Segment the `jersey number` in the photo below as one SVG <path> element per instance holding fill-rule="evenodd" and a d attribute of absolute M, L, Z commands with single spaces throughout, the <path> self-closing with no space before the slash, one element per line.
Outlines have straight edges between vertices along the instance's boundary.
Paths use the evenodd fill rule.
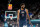
<path fill-rule="evenodd" d="M 24 16 L 24 14 L 21 15 Z"/>

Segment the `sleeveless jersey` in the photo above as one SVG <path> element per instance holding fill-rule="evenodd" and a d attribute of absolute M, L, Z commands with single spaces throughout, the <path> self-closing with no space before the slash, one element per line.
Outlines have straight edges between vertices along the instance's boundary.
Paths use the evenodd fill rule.
<path fill-rule="evenodd" d="M 25 21 L 26 19 L 26 12 L 24 7 L 24 10 L 21 10 L 20 8 L 20 19 L 21 21 Z"/>

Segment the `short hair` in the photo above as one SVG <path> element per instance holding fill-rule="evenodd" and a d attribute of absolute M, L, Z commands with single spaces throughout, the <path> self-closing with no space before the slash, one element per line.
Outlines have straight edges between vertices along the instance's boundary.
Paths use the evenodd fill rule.
<path fill-rule="evenodd" d="M 20 6 L 25 5 L 25 3 L 21 3 Z"/>

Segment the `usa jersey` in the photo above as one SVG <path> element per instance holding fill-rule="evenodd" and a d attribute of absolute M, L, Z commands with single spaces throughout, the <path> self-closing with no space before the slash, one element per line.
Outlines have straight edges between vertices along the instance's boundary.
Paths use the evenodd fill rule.
<path fill-rule="evenodd" d="M 20 20 L 22 21 L 26 20 L 26 12 L 24 7 L 24 10 L 21 10 L 20 8 Z"/>

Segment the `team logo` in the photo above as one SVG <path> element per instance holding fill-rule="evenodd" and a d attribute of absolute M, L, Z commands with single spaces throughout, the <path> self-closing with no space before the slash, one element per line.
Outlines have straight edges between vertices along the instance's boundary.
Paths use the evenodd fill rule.
<path fill-rule="evenodd" d="M 24 13 L 24 11 L 20 12 L 23 13 Z"/>

